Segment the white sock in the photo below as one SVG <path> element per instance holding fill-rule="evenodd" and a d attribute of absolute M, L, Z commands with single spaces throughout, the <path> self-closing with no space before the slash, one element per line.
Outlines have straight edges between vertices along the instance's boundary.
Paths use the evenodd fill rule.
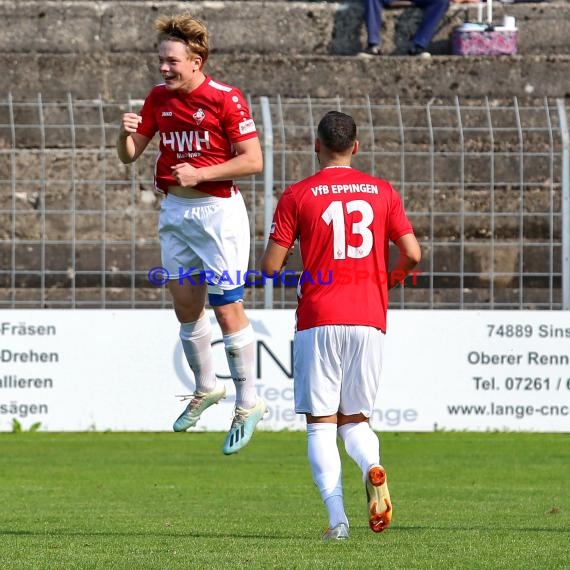
<path fill-rule="evenodd" d="M 371 466 L 380 464 L 380 443 L 378 438 L 367 422 L 359 422 L 346 424 L 338 428 L 339 435 L 344 443 L 346 452 L 355 462 L 360 468 L 363 474 L 363 479 L 365 481 Z"/>
<path fill-rule="evenodd" d="M 195 377 L 196 391 L 206 393 L 213 391 L 216 386 L 216 381 L 211 344 L 212 327 L 209 318 L 204 314 L 199 320 L 187 323 L 182 323 L 180 327 L 180 337 L 183 349 L 188 363 Z"/>
<path fill-rule="evenodd" d="M 255 363 L 254 358 L 255 346 L 254 342 L 255 338 L 252 326 L 250 323 L 247 327 L 237 332 L 222 336 L 223 338 L 229 368 L 236 390 L 236 406 L 249 409 L 255 406 L 256 402 L 255 377 Z"/>
<path fill-rule="evenodd" d="M 319 491 L 328 513 L 329 519 L 329 527 L 333 528 L 342 523 L 348 525 L 348 520 L 344 508 L 343 500 L 341 460 L 337 445 L 337 426 L 333 423 L 313 423 L 307 425 L 308 457 L 313 480 Z"/>

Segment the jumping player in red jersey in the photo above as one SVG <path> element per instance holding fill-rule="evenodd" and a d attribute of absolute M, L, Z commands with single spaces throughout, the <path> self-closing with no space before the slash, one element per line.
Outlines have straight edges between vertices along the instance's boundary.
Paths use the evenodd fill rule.
<path fill-rule="evenodd" d="M 344 509 L 340 457 L 337 445 L 337 433 L 343 441 L 347 453 L 361 469 L 367 493 L 370 529 L 379 533 L 391 523 L 392 507 L 384 468 L 380 464 L 379 441 L 368 422 L 377 395 L 381 370 L 389 287 L 411 271 L 421 258 L 420 248 L 399 196 L 389 183 L 356 170 L 350 166 L 352 155 L 358 151 L 357 130 L 353 117 L 333 110 L 324 116 L 318 126 L 315 148 L 321 168 L 319 172 L 287 188 L 278 202 L 269 242 L 262 260 L 262 269 L 269 274 L 280 271 L 294 243 L 298 238 L 303 269 L 298 291 L 297 326 L 294 341 L 294 384 L 296 412 L 305 414 L 307 421 L 308 455 L 313 478 L 328 511 L 329 527 L 323 536 L 327 541 L 348 538 L 349 523 Z M 387 269 L 389 240 L 397 244 L 399 255 L 392 270 Z"/>
<path fill-rule="evenodd" d="M 249 442 L 256 426 L 266 411 L 266 405 L 255 393 L 254 334 L 243 308 L 243 282 L 239 278 L 247 269 L 250 247 L 249 221 L 243 199 L 234 182 L 236 178 L 260 172 L 263 164 L 261 149 L 255 125 L 243 95 L 237 88 L 214 81 L 202 71 L 209 54 L 208 31 L 200 21 L 188 15 L 161 17 L 154 23 L 158 33 L 159 70 L 165 82 L 150 91 L 139 114 L 124 113 L 117 145 L 118 156 L 124 164 L 135 162 L 157 132 L 161 141 L 155 168 L 155 184 L 158 191 L 166 195 L 161 206 L 159 224 L 162 264 L 169 276 L 168 286 L 180 326 L 180 337 L 187 361 L 195 376 L 196 390 L 186 408 L 174 424 L 174 431 L 185 431 L 196 424 L 204 410 L 226 397 L 226 389 L 216 381 L 211 344 L 211 324 L 205 313 L 206 293 L 222 331 L 228 364 L 236 389 L 236 408 L 234 418 L 223 447 L 224 454 L 236 453 Z"/>

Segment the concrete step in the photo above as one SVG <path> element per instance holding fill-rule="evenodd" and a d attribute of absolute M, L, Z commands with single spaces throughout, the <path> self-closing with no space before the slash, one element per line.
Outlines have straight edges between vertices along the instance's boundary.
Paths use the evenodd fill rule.
<path fill-rule="evenodd" d="M 112 53 L 153 52 L 157 46 L 152 24 L 158 15 L 188 11 L 205 22 L 210 29 L 213 53 L 300 54 L 356 54 L 365 44 L 362 3 L 358 0 L 331 2 L 230 0 L 185 2 L 125 1 L 106 0 L 95 2 L 83 0 L 1 0 L 0 17 L 5 25 L 0 40 L 0 53 Z M 493 22 L 500 24 L 505 14 L 513 16 L 518 24 L 520 54 L 549 54 L 570 53 L 570 3 L 558 0 L 545 3 L 504 4 L 495 1 Z M 421 16 L 421 9 L 395 7 L 384 11 L 384 49 L 386 53 L 407 54 L 408 42 Z M 477 21 L 477 8 L 473 5 L 452 4 L 439 28 L 432 47 L 434 53 L 450 53 L 449 39 L 453 28 L 463 21 Z"/>
<path fill-rule="evenodd" d="M 54 286 L 43 292 L 38 288 L 20 288 L 16 291 L 0 287 L 0 306 L 11 306 L 13 299 L 19 308 L 38 309 L 51 308 L 51 309 L 76 307 L 97 309 L 103 307 L 119 309 L 138 308 L 172 308 L 171 300 L 164 288 L 148 287 L 116 287 L 103 290 L 101 287 L 80 287 L 73 290 L 69 284 L 65 286 Z M 461 288 L 436 286 L 431 290 L 424 287 L 408 286 L 391 290 L 389 294 L 391 311 L 400 309 L 400 303 L 405 300 L 406 308 L 413 309 L 431 308 L 435 304 L 438 308 L 455 309 L 465 308 L 487 310 L 492 306 L 497 309 L 520 309 L 521 290 L 517 286 L 501 288 L 488 284 L 480 288 L 472 287 Z M 523 302 L 527 309 L 551 309 L 557 305 L 561 307 L 561 291 L 554 288 L 552 302 L 550 289 L 533 287 L 524 289 Z M 297 305 L 296 292 L 295 287 L 274 289 L 275 307 L 295 309 Z M 264 294 L 262 290 L 246 288 L 244 299 L 247 309 L 263 309 Z M 492 298 L 493 305 L 489 305 Z"/>
<path fill-rule="evenodd" d="M 443 278 L 426 275 L 418 277 L 414 285 L 410 279 L 404 288 L 392 289 L 389 294 L 391 310 L 398 309 L 404 300 L 407 308 L 429 308 L 435 305 L 439 308 L 455 309 L 464 308 L 488 310 L 491 299 L 495 309 L 519 309 L 522 301 L 527 309 L 551 309 L 557 305 L 561 308 L 561 291 L 559 279 L 555 279 L 551 290 L 547 279 L 533 284 L 526 280 L 521 284 L 518 277 L 512 277 L 509 282 L 497 280 L 472 279 L 468 277 Z M 101 288 L 101 279 L 81 280 L 73 284 L 69 279 L 52 280 L 48 278 L 42 295 L 39 278 L 14 290 L 0 278 L 0 306 L 10 306 L 14 300 L 20 308 L 38 309 L 43 308 L 68 308 L 74 305 L 81 308 L 159 308 L 172 306 L 170 296 L 163 287 L 155 287 L 149 284 L 143 274 L 135 280 L 133 288 L 129 276 L 122 281 L 106 278 L 106 289 Z M 296 286 L 284 287 L 274 287 L 274 301 L 276 307 L 293 308 L 297 307 Z M 260 288 L 246 287 L 244 299 L 248 308 L 263 308 L 264 291 Z"/>
<path fill-rule="evenodd" d="M 560 191 L 552 192 L 550 181 L 544 180 L 541 184 L 522 186 L 498 184 L 491 190 L 483 185 L 461 187 L 458 182 L 433 190 L 426 184 L 394 184 L 401 194 L 418 236 L 427 239 L 431 236 L 438 240 L 456 242 L 462 238 L 466 240 L 519 239 L 522 219 L 525 240 L 561 239 L 560 204 Z M 128 182 L 115 186 L 101 181 L 91 184 L 79 181 L 75 184 L 76 192 L 72 192 L 69 182 L 60 186 L 51 182 L 40 192 L 40 183 L 28 186 L 20 182 L 15 201 L 17 215 L 14 233 L 19 240 L 39 240 L 42 236 L 49 241 L 72 241 L 74 228 L 79 232 L 81 241 L 123 241 L 129 243 L 135 229 L 137 240 L 143 244 L 156 240 L 156 218 L 160 200 L 156 199 L 146 204 L 146 198 L 154 198 L 153 194 L 145 195 L 138 191 L 134 194 Z M 10 241 L 12 234 L 12 196 L 6 188 L 2 188 L 0 200 L 0 239 Z M 253 235 L 259 238 L 263 236 L 263 207 L 254 207 L 251 192 L 245 191 L 244 196 L 249 213 L 255 212 Z M 276 183 L 275 200 L 283 189 Z M 551 201 L 555 217 L 550 215 Z"/>
<path fill-rule="evenodd" d="M 398 156 L 402 151 L 416 153 L 432 149 L 439 162 L 461 150 L 467 155 L 489 155 L 518 154 L 522 146 L 535 152 L 548 152 L 559 147 L 557 101 L 553 98 L 545 99 L 525 96 L 516 98 L 454 97 L 450 94 L 427 101 L 403 97 L 372 97 L 362 94 L 352 97 L 338 96 L 325 98 L 305 97 L 270 97 L 273 129 L 285 131 L 274 139 L 275 152 L 297 151 L 304 161 L 306 153 L 312 154 L 313 127 L 322 115 L 333 108 L 341 108 L 352 115 L 359 126 L 361 153 L 357 156 L 367 159 L 372 155 Z M 0 97 L 0 139 L 9 147 L 14 140 L 15 149 L 46 149 L 50 161 L 63 164 L 71 158 L 71 149 L 76 151 L 74 158 L 81 160 L 91 157 L 93 148 L 102 153 L 114 150 L 121 115 L 128 110 L 139 110 L 143 99 L 130 100 L 126 94 L 120 100 L 84 99 L 40 96 L 36 92 L 35 97 Z M 251 96 L 249 102 L 262 137 L 263 124 L 259 96 Z M 10 158 L 0 151 L 0 168 Z M 16 128 L 13 134 L 11 128 L 12 122 Z"/>
<path fill-rule="evenodd" d="M 372 98 L 395 97 L 425 99 L 455 96 L 481 98 L 488 96 L 499 98 L 520 97 L 570 97 L 570 55 L 545 55 L 482 57 L 437 56 L 427 60 L 401 56 L 364 59 L 354 56 L 301 55 L 285 56 L 277 54 L 265 55 L 250 54 L 232 55 L 217 54 L 207 63 L 206 72 L 221 81 L 235 85 L 252 97 L 265 96 L 334 98 L 338 96 L 351 98 L 368 95 Z M 109 100 L 123 100 L 129 95 L 135 99 L 144 98 L 152 86 L 161 81 L 155 72 L 156 56 L 141 54 L 60 55 L 50 54 L 4 54 L 0 55 L 0 94 L 12 93 L 15 98 L 31 100 L 41 93 L 45 99 L 65 98 L 69 92 L 79 99 L 92 99 L 100 96 Z"/>

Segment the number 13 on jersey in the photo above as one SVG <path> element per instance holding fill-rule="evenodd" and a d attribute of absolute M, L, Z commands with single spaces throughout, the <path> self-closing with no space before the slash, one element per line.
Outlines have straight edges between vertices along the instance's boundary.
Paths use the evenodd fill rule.
<path fill-rule="evenodd" d="M 374 213 L 370 204 L 363 200 L 353 200 L 346 203 L 346 214 L 357 212 L 361 214 L 361 220 L 357 222 L 352 222 L 352 233 L 361 236 L 363 242 L 358 246 L 350 245 L 346 246 L 345 215 L 342 201 L 333 201 L 323 213 L 321 217 L 328 226 L 332 223 L 333 235 L 333 258 L 338 259 L 353 258 L 357 259 L 366 257 L 372 249 L 373 245 L 373 236 L 372 232 L 369 228 L 374 218 Z"/>

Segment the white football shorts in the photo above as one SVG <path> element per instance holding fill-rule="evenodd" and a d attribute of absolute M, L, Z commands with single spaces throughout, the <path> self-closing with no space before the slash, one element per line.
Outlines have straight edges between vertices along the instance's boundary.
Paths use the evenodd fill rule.
<path fill-rule="evenodd" d="M 250 248 L 250 230 L 248 217 L 242 194 L 238 192 L 229 198 L 211 197 L 189 199 L 168 194 L 162 202 L 158 225 L 158 230 L 161 248 L 162 266 L 168 271 L 170 279 L 186 279 L 188 274 L 194 276 L 190 282 L 198 284 L 207 284 L 209 292 L 214 293 L 224 290 L 231 290 L 244 285 L 244 275 L 248 268 Z"/>
<path fill-rule="evenodd" d="M 338 410 L 345 415 L 362 414 L 367 417 L 371 416 L 379 385 L 383 358 L 384 333 L 374 327 L 347 325 L 326 325 L 296 332 L 294 338 L 294 389 L 296 413 L 308 413 L 314 416 L 326 416 L 335 414 Z"/>

